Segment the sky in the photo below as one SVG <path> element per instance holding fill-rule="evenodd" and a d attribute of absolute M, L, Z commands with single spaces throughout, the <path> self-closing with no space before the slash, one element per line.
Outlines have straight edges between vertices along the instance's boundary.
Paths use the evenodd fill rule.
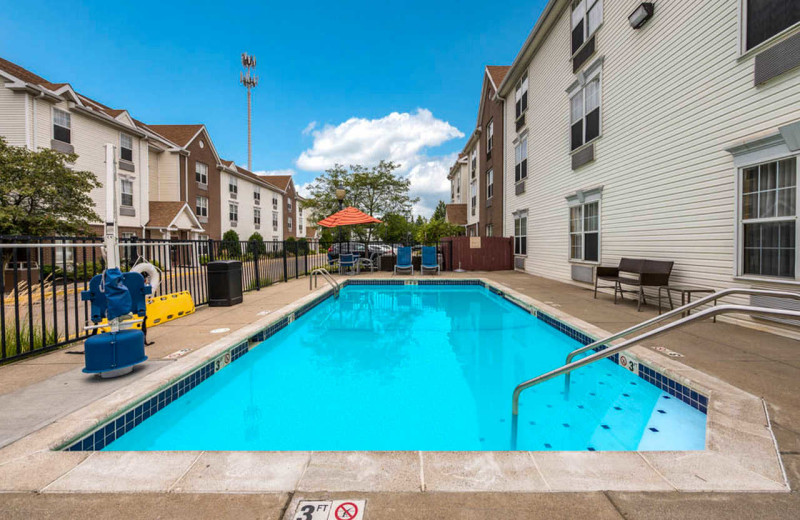
<path fill-rule="evenodd" d="M 247 166 L 247 124 L 246 91 L 239 83 L 242 51 L 256 56 L 259 84 L 253 91 L 253 169 L 258 172 L 295 174 L 295 183 L 301 190 L 321 172 L 337 163 L 373 165 L 385 158 L 401 164 L 399 174 L 410 178 L 412 194 L 421 198 L 414 212 L 429 217 L 438 200 L 449 200 L 447 172 L 475 126 L 485 65 L 510 65 L 547 1 L 523 0 L 497 7 L 493 2 L 468 0 L 381 2 L 348 1 L 262 2 L 175 2 L 41 1 L 34 3 L 0 0 L 0 56 L 55 82 L 69 82 L 78 91 L 113 108 L 127 109 L 134 117 L 150 124 L 205 124 L 220 156 Z"/>

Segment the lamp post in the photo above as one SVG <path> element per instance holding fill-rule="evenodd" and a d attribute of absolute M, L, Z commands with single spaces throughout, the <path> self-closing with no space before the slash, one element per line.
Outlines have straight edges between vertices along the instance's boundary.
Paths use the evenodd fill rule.
<path fill-rule="evenodd" d="M 343 208 L 343 201 L 346 193 L 343 185 L 339 184 L 336 188 L 335 194 L 338 201 L 339 207 L 340 212 Z M 341 244 L 343 241 L 343 232 L 341 226 L 339 226 L 339 234 L 340 250 L 341 248 Z"/>

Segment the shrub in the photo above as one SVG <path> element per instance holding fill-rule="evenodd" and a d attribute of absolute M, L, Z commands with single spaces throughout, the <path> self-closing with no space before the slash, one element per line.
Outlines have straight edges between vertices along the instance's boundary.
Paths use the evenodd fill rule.
<path fill-rule="evenodd" d="M 224 233 L 220 246 L 220 256 L 224 259 L 233 259 L 237 258 L 241 255 L 239 234 L 234 230 L 229 230 Z"/>
<path fill-rule="evenodd" d="M 309 253 L 309 244 L 307 239 L 305 238 L 300 238 L 298 241 L 298 255 L 305 255 Z"/>
<path fill-rule="evenodd" d="M 266 245 L 262 236 L 259 232 L 254 232 L 248 239 L 248 252 L 251 254 L 255 254 L 262 255 L 266 254 Z"/>

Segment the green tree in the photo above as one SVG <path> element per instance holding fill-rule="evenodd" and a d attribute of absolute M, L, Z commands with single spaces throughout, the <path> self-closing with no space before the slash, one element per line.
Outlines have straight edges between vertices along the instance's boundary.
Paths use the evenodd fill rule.
<path fill-rule="evenodd" d="M 334 242 L 334 236 L 329 228 L 323 228 L 322 232 L 321 232 L 319 241 L 320 249 L 324 249 L 326 251 Z"/>
<path fill-rule="evenodd" d="M 432 220 L 417 227 L 415 237 L 418 242 L 427 245 L 435 245 L 443 238 L 447 237 L 463 235 L 465 231 L 463 227 L 439 220 Z"/>
<path fill-rule="evenodd" d="M 228 230 L 223 235 L 220 250 L 223 256 L 230 258 L 238 258 L 241 254 L 239 235 L 235 230 Z"/>
<path fill-rule="evenodd" d="M 409 236 L 414 236 L 415 225 L 409 221 L 407 216 L 396 214 L 388 214 L 383 217 L 383 223 L 376 226 L 375 233 L 376 237 L 382 241 L 388 243 L 405 243 Z"/>
<path fill-rule="evenodd" d="M 70 169 L 69 164 L 74 164 L 78 156 L 74 154 L 64 154 L 48 149 L 32 151 L 24 147 L 11 146 L 0 136 L 0 235 L 31 235 L 36 236 L 89 234 L 90 230 L 89 223 L 101 221 L 94 209 L 94 202 L 90 195 L 91 190 L 102 186 L 93 172 Z"/>
<path fill-rule="evenodd" d="M 430 220 L 434 220 L 445 221 L 446 219 L 446 204 L 444 201 L 440 200 L 437 205 Z"/>
<path fill-rule="evenodd" d="M 264 255 L 266 252 L 266 246 L 263 238 L 261 234 L 255 231 L 248 239 L 248 252 L 255 254 L 256 252 L 260 255 Z"/>

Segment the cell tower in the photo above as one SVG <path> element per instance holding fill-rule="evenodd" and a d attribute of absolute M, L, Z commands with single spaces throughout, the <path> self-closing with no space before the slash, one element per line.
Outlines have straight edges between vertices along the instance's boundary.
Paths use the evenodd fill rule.
<path fill-rule="evenodd" d="M 241 58 L 242 64 L 245 70 L 240 73 L 240 83 L 246 87 L 247 91 L 247 96 L 248 130 L 248 169 L 252 172 L 252 149 L 251 126 L 252 119 L 251 112 L 251 89 L 257 86 L 258 82 L 258 78 L 255 74 L 256 58 L 245 53 L 242 53 Z"/>

